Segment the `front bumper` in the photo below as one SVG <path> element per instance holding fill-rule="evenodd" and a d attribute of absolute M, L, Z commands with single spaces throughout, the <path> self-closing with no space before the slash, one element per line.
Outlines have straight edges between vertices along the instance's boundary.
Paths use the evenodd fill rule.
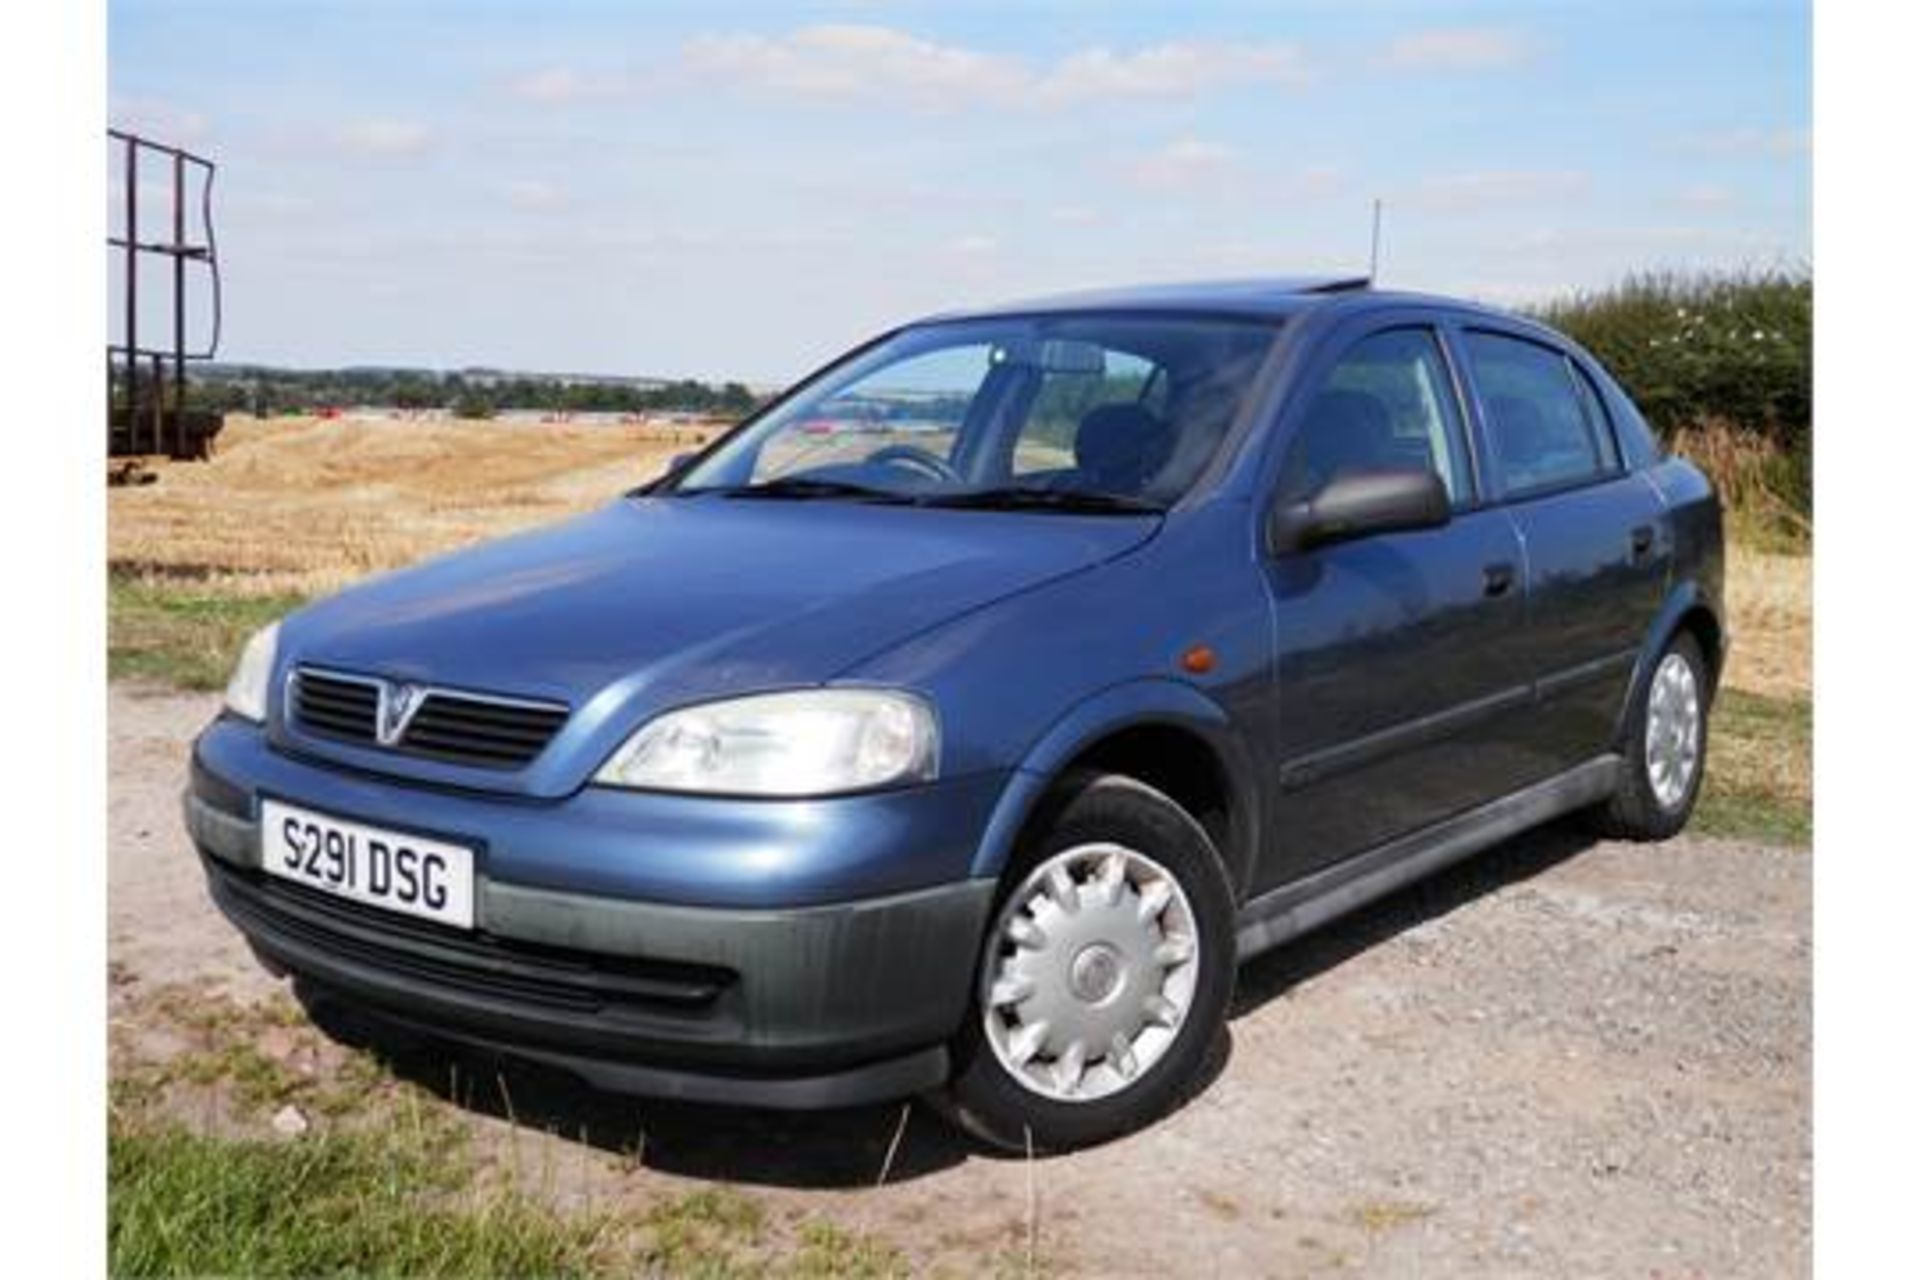
<path fill-rule="evenodd" d="M 603 1089 L 773 1108 L 849 1105 L 898 1097 L 942 1083 L 949 1071 L 944 1047 L 964 1017 L 994 882 L 968 879 L 843 902 L 778 908 L 672 904 L 518 883 L 492 874 L 483 848 L 475 887 L 476 927 L 470 932 L 365 908 L 266 875 L 259 870 L 258 781 L 222 774 L 197 750 L 184 812 L 217 905 L 268 963 L 376 1015 L 453 1040 L 561 1066 Z M 317 779 L 315 787 L 271 792 L 327 810 L 339 802 Z M 360 805 L 341 815 L 379 818 Z M 412 788 L 383 786 L 404 801 Z"/>

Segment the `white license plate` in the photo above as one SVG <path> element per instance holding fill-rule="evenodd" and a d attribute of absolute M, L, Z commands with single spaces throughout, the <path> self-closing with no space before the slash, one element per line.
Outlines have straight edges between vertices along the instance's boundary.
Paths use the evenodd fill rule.
<path fill-rule="evenodd" d="M 473 851 L 470 847 L 365 825 L 264 798 L 261 805 L 261 864 L 267 873 L 354 901 L 463 928 L 473 926 Z"/>

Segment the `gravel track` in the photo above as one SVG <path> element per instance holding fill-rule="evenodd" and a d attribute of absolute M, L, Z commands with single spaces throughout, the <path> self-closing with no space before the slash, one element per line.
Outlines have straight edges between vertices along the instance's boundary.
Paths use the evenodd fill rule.
<path fill-rule="evenodd" d="M 885 1187 L 872 1188 L 901 1117 L 899 1107 L 794 1118 L 592 1096 L 542 1073 L 511 1073 L 512 1111 L 493 1098 L 462 1098 L 476 1131 L 513 1141 L 515 1156 L 565 1169 L 567 1193 L 620 1204 L 719 1180 L 739 1184 L 780 1216 L 817 1212 L 892 1240 L 920 1264 L 959 1273 L 1024 1267 L 1030 1246 L 1046 1268 L 1088 1274 L 1774 1277 L 1810 1269 L 1810 856 L 1807 851 L 1687 837 L 1652 847 L 1604 842 L 1560 827 L 1513 842 L 1245 968 L 1216 1079 L 1177 1115 L 1143 1133 L 1097 1150 L 1032 1163 L 981 1153 L 950 1137 L 925 1111 L 912 1111 Z M 210 905 L 178 818 L 187 744 L 216 701 L 118 684 L 111 693 L 109 908 L 112 1016 L 122 1025 L 141 1021 L 148 993 L 185 983 L 220 988 L 247 1002 L 278 991 Z M 449 1076 L 444 1056 L 395 1049 L 395 1068 L 430 1085 Z"/>

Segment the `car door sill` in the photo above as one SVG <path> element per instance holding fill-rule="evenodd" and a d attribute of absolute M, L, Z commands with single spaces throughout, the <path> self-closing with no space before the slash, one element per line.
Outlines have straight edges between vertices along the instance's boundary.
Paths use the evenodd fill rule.
<path fill-rule="evenodd" d="M 1609 753 L 1512 794 L 1394 840 L 1269 891 L 1243 905 L 1238 917 L 1237 950 L 1242 960 L 1264 952 L 1536 825 L 1602 800 L 1613 791 L 1622 759 Z"/>

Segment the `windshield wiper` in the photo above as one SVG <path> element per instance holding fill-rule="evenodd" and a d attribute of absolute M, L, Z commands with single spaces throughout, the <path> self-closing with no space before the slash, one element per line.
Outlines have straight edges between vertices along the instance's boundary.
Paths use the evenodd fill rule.
<path fill-rule="evenodd" d="M 820 498 L 846 498 L 872 502 L 906 503 L 912 500 L 906 495 L 848 482 L 795 476 L 777 478 L 756 484 L 689 489 L 676 491 L 690 496 L 715 495 L 730 498 L 755 498 L 800 500 Z"/>
<path fill-rule="evenodd" d="M 948 508 L 1019 511 L 1052 511 L 1094 514 L 1162 514 L 1165 507 L 1142 499 L 1116 494 L 1078 490 L 1059 490 L 1012 486 L 955 494 L 919 498 L 921 505 Z"/>

